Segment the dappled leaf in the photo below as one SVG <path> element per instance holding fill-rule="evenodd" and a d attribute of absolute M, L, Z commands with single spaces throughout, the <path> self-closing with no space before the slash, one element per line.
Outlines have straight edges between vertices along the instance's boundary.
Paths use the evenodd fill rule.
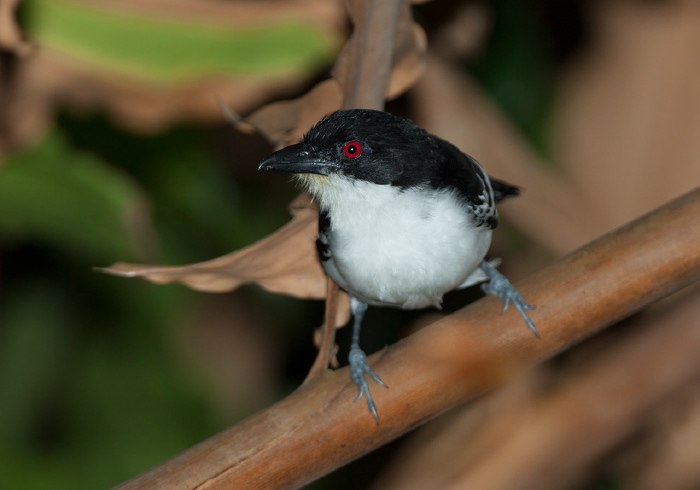
<path fill-rule="evenodd" d="M 115 2 L 91 2 L 71 0 L 26 0 L 25 25 L 28 39 L 40 46 L 35 55 L 19 62 L 8 113 L 9 119 L 20 122 L 10 133 L 14 144 L 24 145 L 34 140 L 52 120 L 57 106 L 66 104 L 73 110 L 91 111 L 104 108 L 118 123 L 140 132 L 156 131 L 182 120 L 221 121 L 221 112 L 216 101 L 217 95 L 238 112 L 248 112 L 270 98 L 303 82 L 331 61 L 340 44 L 344 30 L 342 5 L 321 0 L 238 2 L 198 1 L 162 2 L 155 0 Z"/>
<path fill-rule="evenodd" d="M 36 42 L 74 57 L 78 62 L 91 63 L 93 67 L 156 83 L 175 83 L 194 80 L 214 74 L 273 77 L 286 71 L 299 72 L 329 60 L 334 34 L 333 9 L 320 9 L 311 2 L 279 4 L 273 10 L 268 2 L 260 2 L 256 7 L 233 2 L 227 5 L 216 2 L 183 2 L 179 5 L 168 5 L 166 10 L 154 2 L 124 2 L 109 4 L 68 0 L 28 0 L 29 13 L 28 32 Z M 323 18 L 328 24 L 320 24 Z"/>

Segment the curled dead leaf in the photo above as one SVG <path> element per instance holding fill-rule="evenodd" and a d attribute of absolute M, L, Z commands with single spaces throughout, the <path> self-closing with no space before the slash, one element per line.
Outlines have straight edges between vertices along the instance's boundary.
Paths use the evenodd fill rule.
<path fill-rule="evenodd" d="M 236 127 L 244 131 L 251 127 L 262 135 L 275 147 L 282 147 L 296 142 L 302 137 L 303 133 L 325 115 L 341 108 L 343 95 L 340 87 L 335 79 L 329 79 L 318 84 L 305 94 L 298 98 L 290 100 L 271 103 L 261 108 L 243 120 L 236 123 Z"/>
<path fill-rule="evenodd" d="M 98 270 L 106 273 L 126 277 L 141 277 L 157 284 L 179 283 L 196 290 L 208 292 L 223 292 L 230 291 L 244 284 L 255 282 L 265 289 L 277 293 L 282 293 L 301 298 L 325 298 L 325 275 L 313 251 L 315 237 L 317 233 L 317 207 L 305 193 L 291 203 L 292 220 L 274 233 L 243 249 L 208 261 L 182 266 L 171 266 L 119 263 Z"/>
<path fill-rule="evenodd" d="M 179 283 L 195 290 L 216 293 L 231 291 L 244 284 L 255 283 L 268 291 L 305 299 L 324 299 L 326 295 L 326 276 L 315 253 L 315 239 L 318 232 L 318 208 L 307 194 L 301 194 L 290 205 L 292 220 L 274 233 L 245 248 L 208 261 L 193 264 L 178 266 L 135 264 L 119 262 L 105 268 L 97 268 L 100 272 L 123 277 L 139 277 L 157 284 Z M 349 320 L 349 302 L 344 292 L 337 310 L 335 326 L 342 326 Z"/>

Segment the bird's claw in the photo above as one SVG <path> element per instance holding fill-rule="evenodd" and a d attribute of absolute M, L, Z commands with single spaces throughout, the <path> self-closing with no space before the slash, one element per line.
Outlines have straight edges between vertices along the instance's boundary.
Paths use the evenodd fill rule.
<path fill-rule="evenodd" d="M 372 414 L 377 424 L 379 424 L 379 419 L 375 404 L 370 393 L 369 386 L 364 375 L 369 375 L 376 383 L 387 388 L 387 386 L 369 366 L 366 361 L 366 354 L 358 347 L 352 346 L 349 355 L 349 360 L 351 376 L 359 391 L 356 401 L 364 395 L 366 396 L 369 410 Z"/>
<path fill-rule="evenodd" d="M 481 287 L 484 293 L 493 295 L 501 299 L 504 305 L 502 312 L 503 315 L 511 302 L 523 318 L 527 326 L 534 334 L 537 338 L 541 338 L 534 324 L 525 311 L 536 309 L 535 306 L 528 304 L 511 284 L 507 278 L 488 263 L 484 261 L 480 266 L 489 279 L 489 282 L 481 284 Z"/>

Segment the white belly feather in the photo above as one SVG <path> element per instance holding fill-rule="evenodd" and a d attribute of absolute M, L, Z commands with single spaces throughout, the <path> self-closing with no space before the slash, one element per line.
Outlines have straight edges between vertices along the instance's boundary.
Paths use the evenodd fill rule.
<path fill-rule="evenodd" d="M 439 305 L 445 293 L 467 283 L 479 281 L 470 279 L 488 251 L 491 239 L 491 229 L 475 227 L 465 206 L 461 205 L 456 194 L 448 190 L 430 191 L 414 189 L 403 190 L 387 185 L 382 186 L 338 177 L 315 182 L 309 187 L 319 200 L 322 209 L 328 210 L 331 218 L 331 228 L 327 233 L 332 258 L 323 264 L 326 271 L 341 287 L 362 302 L 375 305 L 390 305 L 405 308 L 421 308 L 431 305 Z"/>

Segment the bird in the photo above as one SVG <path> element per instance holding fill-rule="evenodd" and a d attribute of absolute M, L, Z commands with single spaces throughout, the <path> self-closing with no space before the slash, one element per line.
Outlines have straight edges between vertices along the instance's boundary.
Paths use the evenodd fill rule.
<path fill-rule="evenodd" d="M 276 151 L 262 160 L 258 169 L 292 174 L 319 205 L 319 230 L 316 242 L 317 253 L 326 274 L 349 295 L 353 322 L 352 340 L 348 357 L 351 377 L 358 389 L 357 401 L 365 395 L 369 410 L 378 425 L 378 411 L 371 395 L 367 376 L 383 387 L 388 387 L 369 366 L 359 341 L 362 321 L 368 305 L 413 309 L 440 306 L 444 293 L 481 283 L 482 290 L 501 299 L 504 305 L 503 314 L 512 303 L 533 333 L 540 336 L 526 311 L 534 309 L 496 268 L 498 260 L 485 260 L 491 243 L 492 231 L 500 223 L 495 203 L 520 194 L 519 187 L 488 176 L 479 163 L 452 144 L 422 129 L 410 120 L 387 112 L 367 109 L 338 110 L 322 118 L 296 143 Z"/>

